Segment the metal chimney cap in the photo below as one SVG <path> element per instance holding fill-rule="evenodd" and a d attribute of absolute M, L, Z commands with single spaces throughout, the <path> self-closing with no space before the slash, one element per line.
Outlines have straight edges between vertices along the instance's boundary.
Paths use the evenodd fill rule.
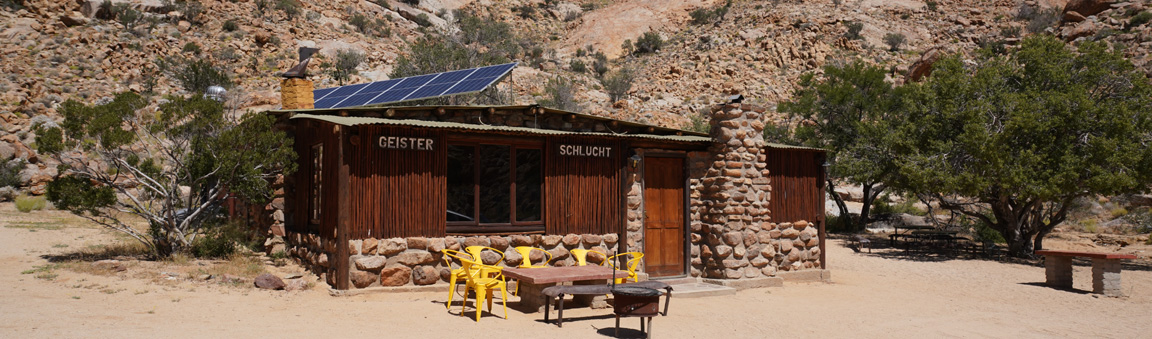
<path fill-rule="evenodd" d="M 223 101 L 224 97 L 227 93 L 226 89 L 220 86 L 214 86 L 209 86 L 205 92 L 204 97 L 218 101 Z"/>

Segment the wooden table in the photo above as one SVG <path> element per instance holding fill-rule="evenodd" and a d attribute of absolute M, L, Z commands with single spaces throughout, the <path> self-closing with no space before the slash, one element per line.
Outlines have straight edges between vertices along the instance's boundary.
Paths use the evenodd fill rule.
<path fill-rule="evenodd" d="M 546 297 L 542 292 L 544 288 L 563 283 L 582 284 L 607 284 L 609 279 L 613 278 L 613 269 L 606 266 L 590 266 L 583 266 L 534 268 L 507 268 L 503 269 L 504 276 L 509 279 L 517 279 L 518 293 L 520 297 L 520 306 L 530 313 L 539 312 L 547 302 Z M 577 296 L 577 301 L 588 304 L 591 308 L 608 308 L 605 295 L 590 295 L 588 296 Z M 616 277 L 627 277 L 627 271 L 615 270 Z"/>

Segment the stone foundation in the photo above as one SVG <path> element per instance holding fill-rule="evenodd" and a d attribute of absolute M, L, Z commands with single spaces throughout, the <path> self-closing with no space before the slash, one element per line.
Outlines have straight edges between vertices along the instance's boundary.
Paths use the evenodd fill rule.
<path fill-rule="evenodd" d="M 510 267 L 518 266 L 522 261 L 521 255 L 513 247 L 525 246 L 541 248 L 553 254 L 552 266 L 572 266 L 576 264 L 569 251 L 577 248 L 595 250 L 610 256 L 615 254 L 618 238 L 616 234 L 597 235 L 593 234 L 569 234 L 564 236 L 556 235 L 483 236 L 431 238 L 415 237 L 411 238 L 367 239 L 349 241 L 349 280 L 354 288 L 431 285 L 447 283 L 451 270 L 445 264 L 441 250 L 445 249 L 462 251 L 466 246 L 488 246 L 504 252 L 505 257 L 502 262 L 497 254 L 480 258 L 485 264 Z M 335 273 L 334 262 L 335 244 L 315 235 L 290 232 L 286 237 L 287 247 L 286 253 L 310 271 L 318 275 L 331 286 L 335 286 Z M 589 254 L 588 260 L 590 264 L 598 264 L 607 258 L 596 254 Z M 532 260 L 542 260 L 545 255 L 535 252 L 539 257 Z"/>

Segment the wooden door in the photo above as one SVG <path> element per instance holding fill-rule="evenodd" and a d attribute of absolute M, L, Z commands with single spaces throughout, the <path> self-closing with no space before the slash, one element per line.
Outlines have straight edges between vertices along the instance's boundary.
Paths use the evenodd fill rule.
<path fill-rule="evenodd" d="M 685 224 L 684 219 L 684 184 L 684 158 L 647 157 L 644 166 L 644 221 L 645 233 L 644 248 L 646 273 L 654 277 L 683 275 L 685 266 L 684 245 Z"/>

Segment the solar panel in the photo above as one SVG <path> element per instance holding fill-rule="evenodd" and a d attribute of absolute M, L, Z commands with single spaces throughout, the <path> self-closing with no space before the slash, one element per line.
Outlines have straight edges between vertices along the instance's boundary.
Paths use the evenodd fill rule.
<path fill-rule="evenodd" d="M 393 79 L 369 83 L 314 90 L 314 107 L 320 109 L 350 107 L 383 104 L 479 92 L 505 77 L 518 64 L 514 62 L 505 64 Z"/>

